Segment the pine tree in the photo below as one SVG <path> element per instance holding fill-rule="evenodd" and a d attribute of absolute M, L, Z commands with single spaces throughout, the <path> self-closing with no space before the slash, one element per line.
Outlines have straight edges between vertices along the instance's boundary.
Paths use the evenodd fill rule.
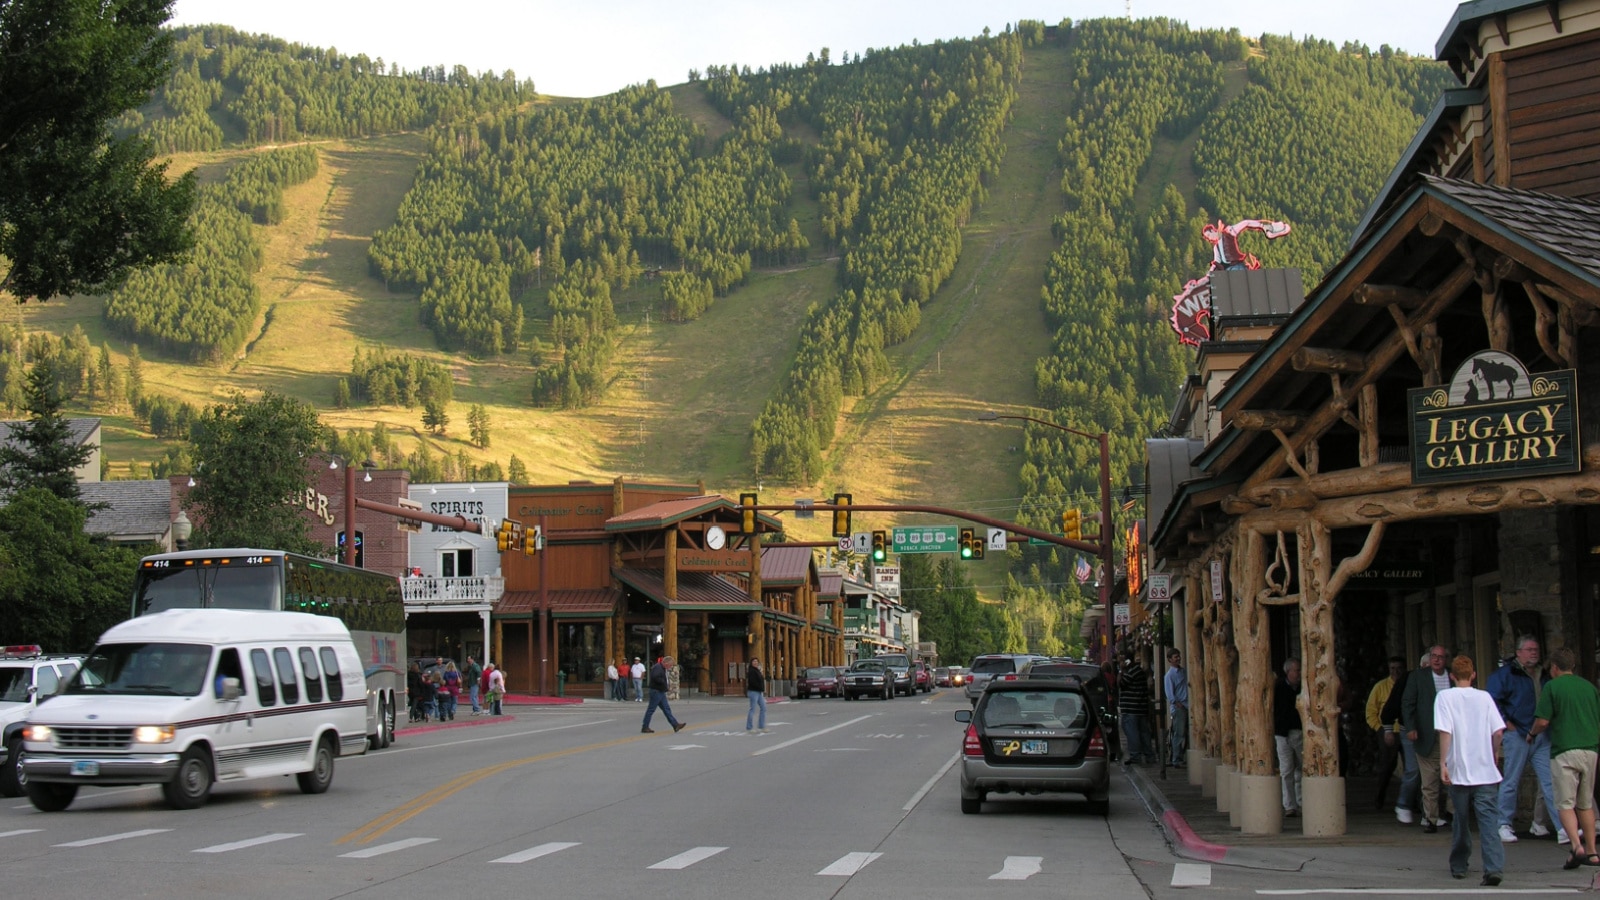
<path fill-rule="evenodd" d="M 76 470 L 90 460 L 93 454 L 92 447 L 73 442 L 71 425 L 62 414 L 62 404 L 55 363 L 45 360 L 36 364 L 29 374 L 25 405 L 29 415 L 27 420 L 11 426 L 8 443 L 0 446 L 0 492 L 11 496 L 29 487 L 44 488 L 63 500 L 78 502 L 80 495 Z"/>
<path fill-rule="evenodd" d="M 472 443 L 482 449 L 487 449 L 490 444 L 490 422 L 488 413 L 482 404 L 474 404 L 469 411 L 469 427 Z"/>
<path fill-rule="evenodd" d="M 443 435 L 449 422 L 449 418 L 442 403 L 436 400 L 430 399 L 424 406 L 423 424 L 428 430 L 436 434 Z"/>
<path fill-rule="evenodd" d="M 508 466 L 508 480 L 514 484 L 526 484 L 528 480 L 528 473 L 525 465 L 517 456 L 513 454 L 510 459 Z"/>

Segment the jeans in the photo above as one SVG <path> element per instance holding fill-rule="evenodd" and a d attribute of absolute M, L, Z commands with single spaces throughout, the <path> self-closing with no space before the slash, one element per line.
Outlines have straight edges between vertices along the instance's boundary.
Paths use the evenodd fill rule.
<path fill-rule="evenodd" d="M 767 704 L 764 694 L 759 691 L 747 690 L 747 696 L 749 700 L 749 708 L 747 714 L 746 731 L 752 730 L 752 723 L 756 717 L 757 710 L 759 709 L 759 728 L 764 731 L 766 727 Z"/>
<path fill-rule="evenodd" d="M 655 710 L 659 707 L 668 721 L 675 729 L 679 727 L 679 723 L 673 714 L 664 692 L 652 688 L 646 713 L 644 717 L 642 727 L 648 729 Z"/>
<path fill-rule="evenodd" d="M 1396 804 L 1397 809 L 1417 810 L 1420 797 L 1420 771 L 1413 741 L 1402 731 L 1399 735 L 1404 762 L 1403 772 Z"/>
<path fill-rule="evenodd" d="M 439 716 L 441 720 L 449 719 L 453 720 L 455 713 L 457 704 L 456 697 L 452 694 L 441 694 L 438 700 L 439 706 Z"/>
<path fill-rule="evenodd" d="M 1485 874 L 1502 872 L 1504 867 L 1504 849 L 1499 834 L 1499 827 L 1501 823 L 1498 798 L 1499 784 L 1462 786 L 1452 784 L 1447 787 L 1455 813 L 1452 823 L 1452 840 L 1449 862 L 1452 873 L 1466 873 L 1471 854 L 1467 809 L 1471 809 L 1477 821 L 1481 847 L 1483 870 Z"/>
<path fill-rule="evenodd" d="M 636 677 L 631 679 L 632 683 L 633 696 L 635 701 L 641 701 L 644 699 L 643 695 L 642 678 Z"/>
<path fill-rule="evenodd" d="M 480 685 L 475 681 L 469 687 L 469 694 L 471 704 L 474 714 L 481 712 L 480 695 Z"/>
<path fill-rule="evenodd" d="M 1121 727 L 1124 751 L 1127 755 L 1127 759 L 1131 762 L 1141 759 L 1148 764 L 1156 762 L 1153 739 L 1149 726 L 1148 717 L 1142 713 L 1121 713 Z"/>
<path fill-rule="evenodd" d="M 1168 765 L 1173 766 L 1180 766 L 1185 765 L 1184 751 L 1187 747 L 1187 734 L 1189 725 L 1188 721 L 1189 717 L 1186 705 L 1173 704 L 1169 734 L 1169 740 Z"/>
<path fill-rule="evenodd" d="M 1387 805 L 1386 800 L 1389 787 L 1397 761 L 1401 753 L 1400 739 L 1390 728 L 1379 732 L 1375 736 L 1377 741 L 1379 762 L 1377 767 L 1378 785 L 1374 800 L 1374 808 L 1381 810 Z"/>
<path fill-rule="evenodd" d="M 627 699 L 626 694 L 626 679 L 619 678 L 611 681 L 611 689 L 610 696 L 613 701 L 624 701 Z"/>
<path fill-rule="evenodd" d="M 1302 778 L 1303 732 L 1299 729 L 1293 729 L 1287 736 L 1277 735 L 1275 740 L 1281 784 L 1282 806 L 1285 811 L 1298 811 L 1302 805 Z"/>
<path fill-rule="evenodd" d="M 1542 798 L 1553 821 L 1560 821 L 1554 798 L 1551 771 L 1550 739 L 1548 732 L 1541 733 L 1530 743 L 1523 734 L 1510 726 L 1502 736 L 1503 778 L 1499 785 L 1498 802 L 1502 824 L 1513 824 L 1517 807 L 1518 790 L 1524 768 L 1531 761 Z"/>

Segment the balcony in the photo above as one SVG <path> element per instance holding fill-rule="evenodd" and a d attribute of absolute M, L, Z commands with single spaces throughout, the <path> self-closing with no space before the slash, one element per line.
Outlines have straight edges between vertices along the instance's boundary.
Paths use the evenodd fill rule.
<path fill-rule="evenodd" d="M 495 603 L 504 593 L 504 580 L 502 576 L 430 577 L 401 578 L 403 600 L 409 609 L 425 609 L 433 607 L 472 606 Z"/>

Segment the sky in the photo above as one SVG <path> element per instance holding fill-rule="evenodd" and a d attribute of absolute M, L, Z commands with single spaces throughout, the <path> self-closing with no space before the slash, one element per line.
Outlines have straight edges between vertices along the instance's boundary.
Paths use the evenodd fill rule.
<path fill-rule="evenodd" d="M 686 81 L 689 70 L 736 63 L 756 68 L 774 63 L 800 63 L 826 46 L 835 62 L 845 53 L 979 35 L 987 25 L 994 33 L 1023 18 L 1057 24 L 1062 20 L 1125 16 L 1129 0 L 862 0 L 679 0 L 452 0 L 444 3 L 413 0 L 176 0 L 173 25 L 218 24 L 356 55 L 362 53 L 411 70 L 426 65 L 464 66 L 473 72 L 513 70 L 520 79 L 532 79 L 538 93 L 589 98 L 653 79 L 662 87 Z M 1352 41 L 1429 56 L 1456 8 L 1455 0 L 1238 0 L 1130 0 L 1135 18 L 1166 16 L 1199 28 L 1239 28 L 1243 34 L 1311 35 L 1341 44 Z"/>

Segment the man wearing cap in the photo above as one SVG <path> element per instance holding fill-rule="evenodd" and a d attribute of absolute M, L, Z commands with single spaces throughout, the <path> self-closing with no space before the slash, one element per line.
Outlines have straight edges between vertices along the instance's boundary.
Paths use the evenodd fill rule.
<path fill-rule="evenodd" d="M 643 685 L 643 680 L 646 670 L 641 658 L 636 655 L 630 670 L 630 675 L 633 685 L 634 701 L 639 702 L 644 702 Z"/>

